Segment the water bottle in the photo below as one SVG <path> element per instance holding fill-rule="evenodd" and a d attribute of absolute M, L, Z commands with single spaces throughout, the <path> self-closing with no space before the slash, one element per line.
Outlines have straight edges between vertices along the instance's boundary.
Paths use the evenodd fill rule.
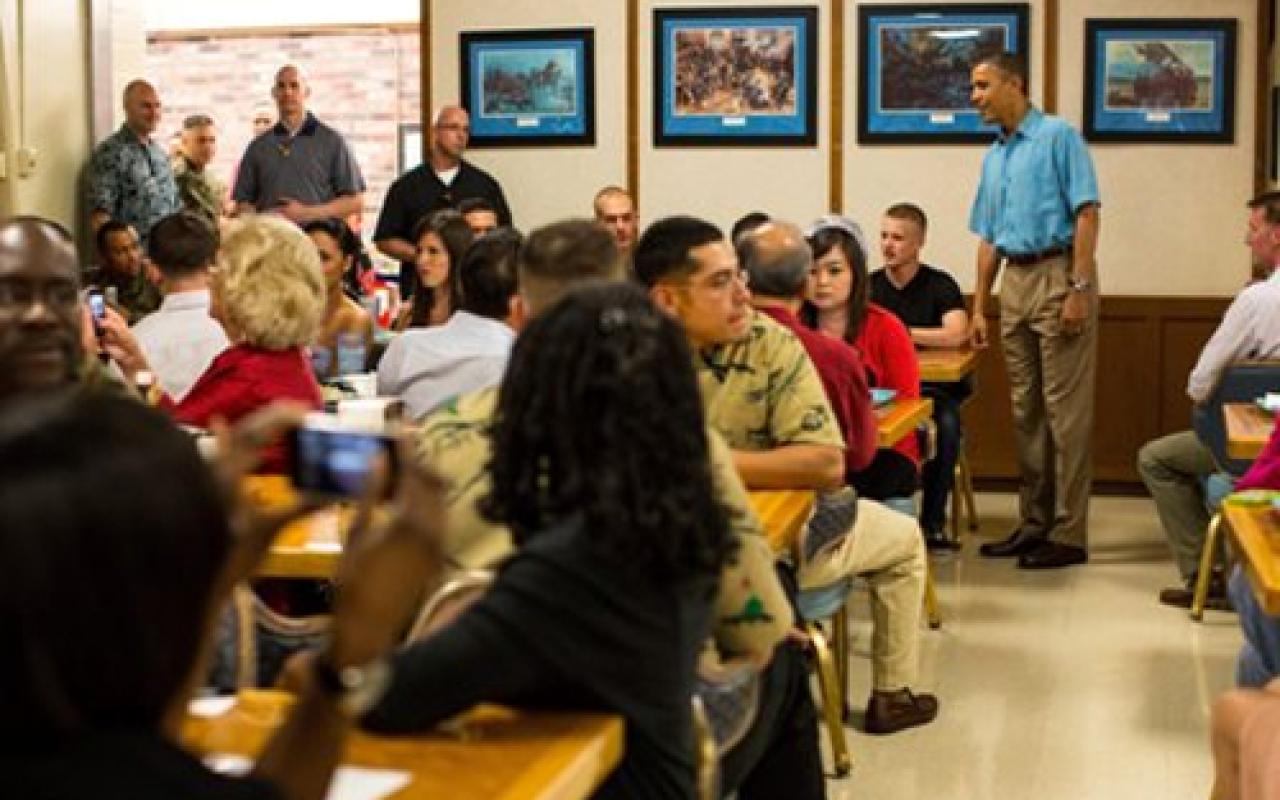
<path fill-rule="evenodd" d="M 346 375 L 359 374 L 364 372 L 366 354 L 364 338 L 360 333 L 350 332 L 338 334 L 336 345 L 337 357 L 337 370 L 339 375 Z"/>

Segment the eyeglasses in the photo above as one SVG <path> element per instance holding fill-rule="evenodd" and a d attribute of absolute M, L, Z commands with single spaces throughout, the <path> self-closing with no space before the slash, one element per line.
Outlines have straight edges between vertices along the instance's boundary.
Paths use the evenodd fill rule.
<path fill-rule="evenodd" d="M 39 301 L 49 308 L 61 312 L 66 312 L 77 307 L 80 298 L 75 282 L 65 280 L 35 281 L 9 278 L 0 280 L 0 308 L 10 311 L 25 311 Z"/>

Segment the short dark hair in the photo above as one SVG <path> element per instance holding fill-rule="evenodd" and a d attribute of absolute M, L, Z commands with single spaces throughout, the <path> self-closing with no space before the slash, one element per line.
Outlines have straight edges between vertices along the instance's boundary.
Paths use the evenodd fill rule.
<path fill-rule="evenodd" d="M 744 235 L 769 222 L 771 218 L 769 214 L 761 211 L 751 211 L 740 217 L 732 226 L 730 236 L 730 242 L 736 246 L 739 241 Z"/>
<path fill-rule="evenodd" d="M 692 250 L 710 243 L 724 241 L 724 235 L 718 227 L 707 221 L 689 216 L 673 216 L 656 221 L 647 228 L 637 243 L 633 257 L 633 270 L 638 280 L 648 288 L 671 276 L 684 276 L 693 272 L 697 267 L 690 255 Z"/>
<path fill-rule="evenodd" d="M 496 214 L 497 210 L 494 206 L 488 199 L 480 197 L 469 197 L 463 199 L 458 203 L 457 210 L 463 215 L 478 211 L 487 211 Z"/>
<path fill-rule="evenodd" d="M 179 279 L 195 274 L 209 267 L 215 259 L 219 242 L 218 232 L 204 219 L 189 211 L 180 211 L 163 218 L 153 226 L 150 232 L 147 247 L 148 256 L 166 279 Z"/>
<path fill-rule="evenodd" d="M 322 232 L 327 234 L 338 244 L 343 257 L 359 258 L 363 252 L 363 247 L 359 237 L 355 235 L 345 221 L 335 218 L 325 218 L 307 222 L 302 228 L 304 233 Z"/>
<path fill-rule="evenodd" d="M 920 229 L 922 233 L 927 232 L 927 217 L 924 211 L 915 204 L 903 202 L 892 205 L 884 212 L 884 216 L 894 219 L 914 222 Z"/>
<path fill-rule="evenodd" d="M 993 67 L 1006 75 L 1019 81 L 1024 95 L 1029 95 L 1029 75 L 1027 62 L 1025 56 L 1005 51 L 994 51 L 980 57 L 975 65 L 985 65 Z"/>
<path fill-rule="evenodd" d="M 457 309 L 461 300 L 460 265 L 474 238 L 471 229 L 456 209 L 448 208 L 428 213 L 416 224 L 413 233 L 414 246 L 429 232 L 439 237 L 449 255 L 450 269 L 447 281 L 443 286 L 449 294 L 451 308 Z M 411 326 L 423 326 L 428 323 L 435 300 L 435 289 L 426 286 L 419 280 L 415 280 L 415 288 L 413 292 Z"/>
<path fill-rule="evenodd" d="M 570 219 L 540 227 L 531 233 L 519 254 L 520 292 L 531 314 L 537 314 L 552 305 L 573 287 L 594 280 L 616 281 L 623 278 L 623 268 L 615 239 L 607 230 L 592 220 Z"/>
<path fill-rule="evenodd" d="M 476 315 L 498 320 L 508 317 L 511 299 L 518 289 L 517 263 L 523 238 L 518 231 L 505 227 L 496 229 L 475 240 L 465 255 L 459 268 L 462 293 L 461 309 Z"/>
<path fill-rule="evenodd" d="M 214 122 L 211 117 L 205 114 L 194 114 L 186 117 L 183 122 L 183 130 L 191 130 L 214 125 Z"/>
<path fill-rule="evenodd" d="M 703 409 L 688 346 L 679 323 L 656 308 L 642 288 L 622 281 L 577 288 L 532 321 L 516 340 L 500 391 L 492 432 L 491 489 L 479 507 L 487 519 L 509 525 L 518 544 L 527 542 L 563 521 L 581 515 L 589 544 L 606 566 L 663 580 L 697 577 L 713 580 L 737 547 L 713 487 Z"/>
<path fill-rule="evenodd" d="M 156 730 L 190 677 L 206 633 L 216 583 L 228 555 L 231 541 L 221 493 L 189 436 L 160 413 L 124 396 L 75 390 L 18 399 L 0 418 L 0 587 L 0 637 L 7 651 L 0 663 L 0 738 L 8 747 L 43 749 L 93 731 L 112 729 Z"/>
<path fill-rule="evenodd" d="M 1264 219 L 1270 224 L 1280 224 L 1280 190 L 1269 190 L 1261 193 L 1251 199 L 1247 205 L 1248 209 L 1264 209 Z"/>
<path fill-rule="evenodd" d="M 123 221 L 115 219 L 110 219 L 102 224 L 98 229 L 94 238 L 96 250 L 99 255 L 106 255 L 108 238 L 113 234 L 133 230 L 133 226 Z"/>

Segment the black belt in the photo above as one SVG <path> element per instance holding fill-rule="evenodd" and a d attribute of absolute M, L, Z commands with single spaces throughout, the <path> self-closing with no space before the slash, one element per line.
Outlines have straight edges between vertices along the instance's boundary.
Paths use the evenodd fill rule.
<path fill-rule="evenodd" d="M 1008 263 L 1018 265 L 1028 265 L 1071 253 L 1071 244 L 1069 243 L 1037 252 L 1019 254 L 1011 253 L 1002 253 L 1003 257 Z"/>

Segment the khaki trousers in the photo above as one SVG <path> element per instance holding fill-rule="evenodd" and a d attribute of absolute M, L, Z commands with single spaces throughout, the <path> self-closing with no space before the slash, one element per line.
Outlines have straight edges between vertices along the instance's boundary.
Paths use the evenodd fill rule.
<path fill-rule="evenodd" d="M 848 576 L 863 576 L 869 586 L 872 617 L 872 684 L 875 691 L 896 691 L 913 685 L 917 679 L 919 628 L 922 611 L 926 556 L 922 536 L 916 519 L 869 500 L 859 498 L 857 505 L 857 517 L 851 532 L 801 566 L 799 580 L 802 589 L 822 586 Z"/>
<path fill-rule="evenodd" d="M 1061 333 L 1060 317 L 1069 289 L 1070 256 L 1064 255 L 1028 265 L 1006 265 L 1000 287 L 1001 335 L 1010 387 L 1021 477 L 1020 496 L 1020 529 L 1069 545 L 1087 548 L 1087 523 L 1091 477 L 1091 455 L 1099 297 L 1090 294 L 1090 312 L 1079 335 L 1069 336 Z"/>

